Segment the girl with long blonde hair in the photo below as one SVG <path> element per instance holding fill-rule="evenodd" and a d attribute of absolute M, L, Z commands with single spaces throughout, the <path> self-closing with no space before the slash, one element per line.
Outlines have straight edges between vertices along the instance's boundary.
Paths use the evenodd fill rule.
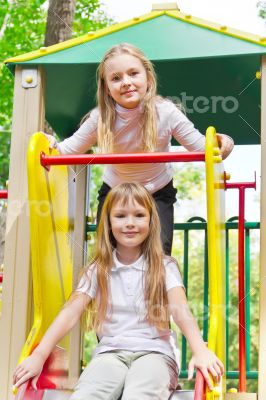
<path fill-rule="evenodd" d="M 108 194 L 104 203 L 97 232 L 97 243 L 94 257 L 84 273 L 75 292 L 50 327 L 33 353 L 17 367 L 14 373 L 14 383 L 16 388 L 31 378 L 34 389 L 44 363 L 55 346 L 79 319 L 86 307 L 89 314 L 89 325 L 96 330 L 99 342 L 94 351 L 92 360 L 83 372 L 74 390 L 71 400 L 116 400 L 120 399 L 125 400 L 168 400 L 177 385 L 179 364 L 176 347 L 169 325 L 170 315 L 187 339 L 192 351 L 192 358 L 189 364 L 189 378 L 191 380 L 195 366 L 201 370 L 210 389 L 212 389 L 211 373 L 214 380 L 219 380 L 223 372 L 223 363 L 205 346 L 197 325 L 188 307 L 181 277 L 176 262 L 168 256 L 164 255 L 160 238 L 160 223 L 155 203 L 152 197 L 144 187 L 136 183 L 123 183 L 112 189 Z"/>
<path fill-rule="evenodd" d="M 101 153 L 117 153 L 164 152 L 169 151 L 172 136 L 182 145 L 190 151 L 205 151 L 205 138 L 188 119 L 171 101 L 157 96 L 157 87 L 155 71 L 152 64 L 140 49 L 128 43 L 122 43 L 109 48 L 98 67 L 97 74 L 98 83 L 97 96 L 98 106 L 87 115 L 79 129 L 69 138 L 60 143 L 56 143 L 55 138 L 47 135 L 51 147 L 57 147 L 62 154 L 84 153 L 97 143 Z M 176 190 L 173 186 L 173 171 L 170 164 L 164 163 L 153 164 L 144 163 L 142 164 L 116 164 L 106 166 L 103 178 L 103 184 L 99 192 L 98 220 L 100 215 L 103 202 L 109 190 L 116 185 L 124 181 L 138 182 L 145 186 L 153 196 L 157 206 L 162 227 L 161 237 L 165 254 L 171 255 L 173 228 L 173 205 L 176 200 Z M 226 135 L 218 134 L 223 159 L 227 157 L 233 148 L 233 140 Z"/>

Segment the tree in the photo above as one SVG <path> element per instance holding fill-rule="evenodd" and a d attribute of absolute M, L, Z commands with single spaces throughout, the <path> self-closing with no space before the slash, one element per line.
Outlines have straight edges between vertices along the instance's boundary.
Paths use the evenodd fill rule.
<path fill-rule="evenodd" d="M 49 5 L 47 17 L 46 31 L 44 45 L 48 46 L 52 45 L 56 43 L 62 42 L 71 38 L 72 32 L 72 26 L 75 10 L 76 3 L 75 0 L 50 0 Z"/>

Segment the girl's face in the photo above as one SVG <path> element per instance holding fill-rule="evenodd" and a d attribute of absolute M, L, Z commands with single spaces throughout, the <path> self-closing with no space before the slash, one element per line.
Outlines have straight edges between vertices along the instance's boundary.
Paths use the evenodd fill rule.
<path fill-rule="evenodd" d="M 119 254 L 122 251 L 130 251 L 132 255 L 132 250 L 138 254 L 141 252 L 141 246 L 147 237 L 149 233 L 150 215 L 149 211 L 141 205 L 134 201 L 130 200 L 127 204 L 123 204 L 119 201 L 113 205 L 110 214 L 110 220 L 111 228 L 113 235 L 116 240 L 117 244 L 116 248 Z"/>
<path fill-rule="evenodd" d="M 128 54 L 121 54 L 113 57 L 106 61 L 105 66 L 105 79 L 110 96 L 121 106 L 130 109 L 137 107 L 140 102 L 144 97 L 147 91 L 148 84 L 146 71 L 142 63 L 138 58 Z"/>

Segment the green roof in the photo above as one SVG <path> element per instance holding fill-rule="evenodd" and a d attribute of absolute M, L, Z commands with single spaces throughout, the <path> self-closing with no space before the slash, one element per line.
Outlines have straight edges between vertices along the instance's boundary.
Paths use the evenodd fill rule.
<path fill-rule="evenodd" d="M 13 71 L 15 65 L 23 65 L 23 68 L 41 65 L 45 71 L 46 91 L 46 118 L 58 134 L 63 137 L 70 135 L 77 127 L 81 117 L 95 105 L 96 82 L 95 77 L 96 68 L 103 55 L 111 46 L 123 42 L 129 42 L 141 48 L 149 59 L 154 63 L 158 78 L 158 91 L 161 95 L 185 102 L 188 116 L 203 133 L 209 125 L 215 126 L 219 132 L 227 133 L 233 136 L 236 142 L 240 144 L 259 143 L 260 99 L 260 80 L 256 79 L 256 72 L 260 70 L 260 56 L 266 53 L 265 39 L 249 35 L 187 16 L 177 12 L 154 12 L 142 18 L 136 19 L 123 24 L 118 24 L 98 32 L 35 52 L 6 61 L 8 66 Z"/>

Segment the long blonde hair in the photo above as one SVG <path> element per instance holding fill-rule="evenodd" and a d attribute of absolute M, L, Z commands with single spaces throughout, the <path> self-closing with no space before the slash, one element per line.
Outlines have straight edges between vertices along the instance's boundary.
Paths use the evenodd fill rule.
<path fill-rule="evenodd" d="M 148 210 L 150 216 L 149 233 L 142 245 L 142 253 L 147 264 L 144 277 L 144 297 L 146 305 L 147 313 L 146 317 L 150 324 L 160 329 L 166 329 L 169 325 L 169 319 L 167 295 L 165 281 L 165 269 L 163 261 L 164 257 L 160 235 L 160 222 L 155 203 L 152 197 L 146 189 L 141 185 L 137 183 L 122 183 L 115 187 L 108 193 L 103 206 L 99 223 L 97 230 L 97 237 L 95 250 L 95 254 L 87 269 L 97 267 L 97 289 L 96 300 L 90 304 L 87 322 L 87 327 L 96 330 L 101 329 L 102 324 L 106 317 L 109 292 L 109 279 L 113 262 L 113 250 L 116 244 L 111 230 L 110 219 L 110 213 L 113 206 L 119 202 L 126 204 L 130 201 L 135 202 Z"/>
<path fill-rule="evenodd" d="M 112 153 L 114 148 L 113 143 L 113 131 L 115 119 L 115 103 L 111 96 L 108 93 L 105 75 L 106 73 L 106 62 L 113 57 L 123 54 L 131 55 L 139 59 L 146 70 L 148 85 L 147 91 L 142 101 L 142 121 L 143 125 L 142 130 L 142 151 L 155 151 L 157 146 L 157 134 L 156 111 L 155 105 L 157 89 L 156 75 L 152 64 L 146 57 L 142 51 L 133 45 L 126 43 L 121 43 L 110 48 L 106 53 L 97 70 L 98 87 L 97 92 L 97 101 L 99 109 L 98 132 L 98 142 L 101 152 L 106 153 Z"/>

